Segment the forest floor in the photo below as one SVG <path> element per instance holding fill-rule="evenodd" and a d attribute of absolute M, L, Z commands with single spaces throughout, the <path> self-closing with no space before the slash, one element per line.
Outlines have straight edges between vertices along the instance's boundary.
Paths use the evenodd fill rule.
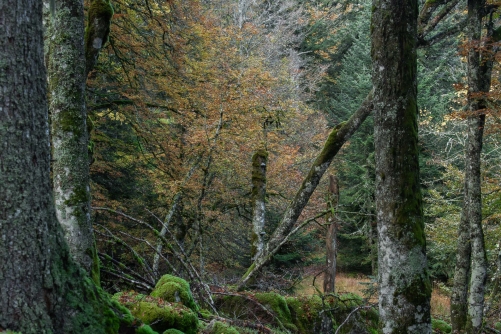
<path fill-rule="evenodd" d="M 370 296 L 369 301 L 371 303 L 377 303 L 377 294 L 370 293 L 376 288 L 370 277 L 364 275 L 358 274 L 339 273 L 336 277 L 335 285 L 336 287 L 336 292 L 340 294 L 349 293 L 353 293 L 365 297 Z M 450 321 L 450 297 L 441 290 L 439 286 L 434 284 L 433 286 L 431 302 L 431 313 L 434 318 Z M 295 295 L 311 295 L 323 290 L 323 278 L 321 274 L 315 278 L 315 276 L 306 276 L 298 285 L 295 291 Z"/>

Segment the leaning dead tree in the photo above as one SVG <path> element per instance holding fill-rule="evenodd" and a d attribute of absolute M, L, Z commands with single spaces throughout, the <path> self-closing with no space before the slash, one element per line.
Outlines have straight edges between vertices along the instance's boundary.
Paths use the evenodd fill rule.
<path fill-rule="evenodd" d="M 251 266 L 240 280 L 238 288 L 243 289 L 249 284 L 259 270 L 270 261 L 273 256 L 288 239 L 299 216 L 318 185 L 320 180 L 332 161 L 343 145 L 355 132 L 371 112 L 372 108 L 372 93 L 369 93 L 359 109 L 355 112 L 349 120 L 339 124 L 333 129 L 324 145 L 324 147 L 314 162 L 309 172 L 298 191 L 286 210 L 284 216 L 265 246 L 261 254 L 255 258 Z"/>

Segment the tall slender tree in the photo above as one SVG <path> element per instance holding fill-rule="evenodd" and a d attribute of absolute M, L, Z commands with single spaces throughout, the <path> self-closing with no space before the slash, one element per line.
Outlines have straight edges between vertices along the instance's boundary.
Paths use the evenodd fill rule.
<path fill-rule="evenodd" d="M 57 2 L 53 13 L 46 22 L 46 41 L 48 45 L 46 56 L 48 67 L 49 110 L 51 117 L 51 128 L 53 161 L 52 165 L 54 196 L 57 217 L 63 228 L 68 245 L 76 262 L 93 275 L 95 282 L 99 282 L 99 269 L 94 240 L 90 211 L 90 181 L 89 170 L 87 118 L 85 99 L 86 67 L 84 51 L 84 15 L 83 0 L 64 0 Z"/>
<path fill-rule="evenodd" d="M 483 131 L 485 123 L 486 97 L 491 85 L 491 75 L 493 62 L 492 39 L 494 34 L 492 18 L 492 10 L 487 10 L 485 0 L 469 0 L 467 27 L 468 41 L 467 45 L 468 73 L 467 77 L 468 85 L 467 104 L 468 108 L 467 125 L 468 130 L 465 154 L 465 172 L 463 204 L 459 229 L 457 260 L 454 276 L 454 285 L 451 300 L 451 316 L 453 331 L 458 332 L 466 329 L 468 333 L 479 333 L 482 325 L 484 302 L 485 287 L 487 276 L 487 264 L 482 223 L 481 168 L 481 154 L 483 142 Z M 487 16 L 488 18 L 486 37 L 482 42 L 483 19 Z"/>
<path fill-rule="evenodd" d="M 422 207 L 422 199 L 419 181 L 417 109 L 417 66 L 416 55 L 418 4 L 416 0 L 395 1 L 385 0 L 374 0 L 371 29 L 372 76 L 374 89 L 376 182 L 376 206 L 378 229 L 378 255 L 379 307 L 382 333 L 431 333 L 430 304 L 431 286 L 427 270 L 426 245 Z"/>
<path fill-rule="evenodd" d="M 70 254 L 54 209 L 52 188 L 50 182 L 50 155 L 46 79 L 43 54 L 42 0 L 5 0 L 0 2 L 0 73 L 0 167 L 0 330 L 8 329 L 25 333 L 118 333 L 119 321 L 111 307 L 111 303 L 73 260 Z"/>

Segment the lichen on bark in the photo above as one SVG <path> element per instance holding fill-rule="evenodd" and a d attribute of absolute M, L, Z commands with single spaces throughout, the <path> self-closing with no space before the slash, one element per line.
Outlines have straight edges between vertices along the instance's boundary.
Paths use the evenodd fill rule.
<path fill-rule="evenodd" d="M 427 268 L 421 191 L 419 181 L 417 110 L 416 51 L 417 37 L 417 0 L 398 1 L 378 0 L 373 2 L 372 27 L 371 33 L 372 47 L 371 52 L 373 64 L 372 74 L 374 89 L 376 168 L 376 206 L 378 230 L 378 253 L 379 307 L 382 332 L 386 334 L 395 333 L 431 333 L 430 304 L 431 288 Z"/>
<path fill-rule="evenodd" d="M 251 239 L 251 259 L 253 260 L 259 256 L 263 250 L 264 246 L 264 231 L 266 208 L 266 169 L 268 161 L 268 152 L 263 149 L 258 149 L 252 157 L 252 191 L 253 213 Z"/>
<path fill-rule="evenodd" d="M 83 2 L 79 0 L 67 0 L 57 2 L 54 15 L 51 19 L 46 21 L 45 38 L 48 47 L 46 56 L 48 67 L 49 111 L 51 116 L 52 160 L 54 198 L 57 217 L 62 226 L 73 257 L 99 284 L 99 272 L 90 213 L 90 182 L 89 169 L 87 119 L 85 100 L 85 85 L 86 79 L 84 49 L 83 43 L 84 35 L 84 17 Z"/>

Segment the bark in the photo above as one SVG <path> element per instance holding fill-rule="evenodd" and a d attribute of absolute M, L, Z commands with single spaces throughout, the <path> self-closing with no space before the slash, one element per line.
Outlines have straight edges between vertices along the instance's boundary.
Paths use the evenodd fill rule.
<path fill-rule="evenodd" d="M 51 118 L 51 129 L 53 161 L 52 165 L 54 197 L 57 217 L 63 228 L 67 242 L 73 257 L 78 264 L 91 274 L 95 282 L 99 284 L 99 268 L 93 233 L 90 211 L 90 181 L 89 168 L 87 118 L 85 99 L 85 85 L 86 79 L 84 49 L 84 12 L 82 0 L 61 0 L 56 3 L 55 13 L 46 23 L 46 34 L 45 39 L 48 46 L 46 57 L 48 69 L 49 111 Z"/>
<path fill-rule="evenodd" d="M 368 116 L 372 110 L 372 92 L 366 98 L 359 109 L 355 112 L 349 120 L 340 124 L 333 129 L 326 142 L 323 149 L 314 162 L 309 173 L 304 180 L 300 188 L 286 210 L 284 216 L 267 243 L 261 255 L 255 259 L 253 263 L 241 279 L 239 283 L 239 289 L 243 289 L 262 267 L 270 261 L 272 257 L 280 248 L 291 232 L 298 218 L 318 184 L 321 178 L 337 153 L 345 142 L 350 138 Z"/>
<path fill-rule="evenodd" d="M 485 287 L 487 276 L 487 264 L 482 223 L 481 172 L 481 153 L 483 141 L 483 130 L 485 122 L 485 111 L 486 105 L 485 96 L 490 90 L 493 60 L 492 45 L 481 42 L 482 36 L 482 20 L 485 15 L 485 0 L 468 0 L 467 32 L 468 36 L 468 98 L 469 113 L 467 121 L 468 127 L 467 139 L 465 151 L 465 171 L 464 194 L 462 213 L 458 243 L 457 261 L 455 271 L 453 293 L 451 299 L 451 317 L 453 332 L 460 332 L 464 330 L 469 333 L 479 333 L 482 327 Z M 492 13 L 487 26 L 487 39 L 491 38 L 493 34 Z M 467 295 L 467 310 L 464 305 Z"/>
<path fill-rule="evenodd" d="M 493 283 L 493 285 L 491 293 L 490 298 L 492 301 L 497 300 L 499 300 L 500 291 L 501 279 L 501 250 L 499 250 L 498 253 L 497 257 L 496 264 L 497 269 L 492 279 Z"/>
<path fill-rule="evenodd" d="M 324 279 L 323 286 L 324 294 L 331 294 L 335 293 L 335 285 L 337 258 L 336 260 L 337 252 L 337 213 L 339 197 L 339 192 L 338 181 L 336 177 L 330 174 L 329 181 L 329 187 L 327 208 L 330 212 L 327 217 L 328 228 L 326 238 L 326 268 L 324 274 Z M 322 313 L 321 332 L 327 334 L 332 333 L 333 325 L 332 318 L 330 312 L 325 311 Z"/>
<path fill-rule="evenodd" d="M 384 0 L 374 0 L 371 29 L 372 48 L 371 52 L 373 65 L 372 74 L 374 88 L 376 181 L 376 206 L 379 242 L 378 251 L 379 310 L 382 333 L 431 333 L 430 302 L 431 286 L 427 270 L 426 247 L 421 191 L 419 182 L 417 106 L 417 66 L 416 55 L 418 6 L 415 0 L 394 1 Z"/>
<path fill-rule="evenodd" d="M 110 307 L 111 303 L 104 294 L 72 260 L 53 206 L 53 196 L 50 181 L 50 155 L 46 81 L 43 46 L 42 9 L 43 2 L 38 0 L 4 0 L 0 4 L 0 74 L 0 173 L 0 332 L 7 329 L 25 333 L 112 333 L 118 331 L 118 319 Z"/>
<path fill-rule="evenodd" d="M 85 51 L 86 77 L 94 68 L 100 52 L 104 45 L 108 41 L 110 30 L 111 20 L 114 13 L 110 0 L 92 0 L 88 12 L 87 26 L 85 33 Z"/>
<path fill-rule="evenodd" d="M 326 238 L 326 268 L 324 276 L 324 281 L 323 285 L 324 293 L 335 293 L 336 262 L 337 248 L 337 223 L 336 212 L 338 208 L 339 193 L 338 180 L 332 174 L 329 179 L 329 191 L 328 208 L 331 212 L 328 217 L 328 230 Z"/>
<path fill-rule="evenodd" d="M 266 207 L 266 171 L 268 152 L 264 148 L 256 151 L 252 158 L 252 188 L 253 212 L 251 242 L 251 259 L 253 260 L 260 256 L 264 248 L 264 231 Z"/>
<path fill-rule="evenodd" d="M 467 217 L 467 213 L 464 206 L 461 217 L 458 234 L 458 238 L 456 254 L 456 262 L 453 287 L 451 297 L 451 318 L 452 332 L 457 333 L 463 331 L 466 325 L 468 307 L 467 302 L 470 272 L 471 251 L 470 230 L 469 221 Z M 467 189 L 465 186 L 464 197 L 468 197 Z"/>
<path fill-rule="evenodd" d="M 468 100 L 471 114 L 468 120 L 468 133 L 465 161 L 465 188 L 469 196 L 464 198 L 463 206 L 469 220 L 471 245 L 471 265 L 470 288 L 468 299 L 468 314 L 466 326 L 467 333 L 480 333 L 482 327 L 485 287 L 487 276 L 487 264 L 482 223 L 481 173 L 481 155 L 483 140 L 483 131 L 486 117 L 482 113 L 485 108 L 485 103 L 483 99 L 478 97 L 478 92 L 487 93 L 490 89 L 492 61 L 491 56 L 482 57 L 482 52 L 478 48 L 470 47 L 468 54 Z M 482 20 L 485 4 L 485 0 L 468 0 L 468 35 L 470 43 L 480 43 L 482 28 Z"/>

